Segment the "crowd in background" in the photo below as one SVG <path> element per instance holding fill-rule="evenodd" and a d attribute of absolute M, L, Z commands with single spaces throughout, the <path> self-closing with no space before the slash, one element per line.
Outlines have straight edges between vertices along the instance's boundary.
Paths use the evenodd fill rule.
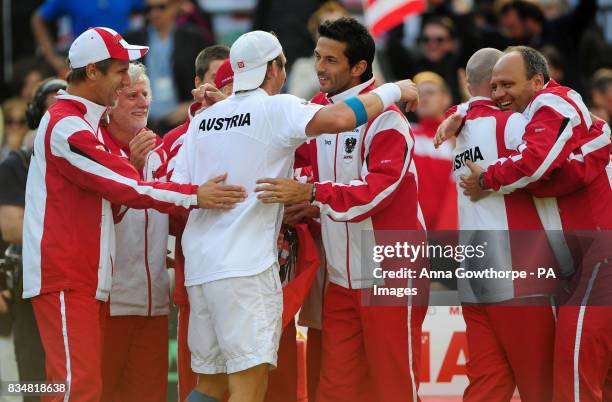
<path fill-rule="evenodd" d="M 315 28 L 320 20 L 348 14 L 364 20 L 361 1 L 348 0 L 323 6 L 323 0 L 302 0 L 295 2 L 271 0 L 146 0 L 81 2 L 66 0 L 4 0 L 2 10 L 3 28 L 1 34 L 0 77 L 0 101 L 2 105 L 0 124 L 0 158 L 5 158 L 9 151 L 31 143 L 25 119 L 26 107 L 37 84 L 49 75 L 63 77 L 67 72 L 66 51 L 73 38 L 89 26 L 108 26 L 117 30 L 129 41 L 151 46 L 151 51 L 145 61 L 154 84 L 149 126 L 161 135 L 184 120 L 192 84 L 192 61 L 200 50 L 214 43 L 230 44 L 238 35 L 251 29 L 273 30 L 285 47 L 289 76 L 285 91 L 307 98 L 318 90 L 312 60 Z M 441 89 L 450 93 L 454 104 L 466 98 L 464 66 L 469 56 L 477 49 L 488 46 L 503 49 L 510 45 L 525 44 L 541 50 L 548 58 L 554 79 L 579 91 L 595 113 L 610 122 L 612 112 L 612 1 L 608 0 L 451 0 L 429 0 L 425 13 L 408 17 L 403 23 L 377 39 L 376 75 L 379 82 L 414 77 L 418 72 L 431 71 L 442 77 Z M 411 121 L 419 121 L 418 116 L 409 116 Z"/>

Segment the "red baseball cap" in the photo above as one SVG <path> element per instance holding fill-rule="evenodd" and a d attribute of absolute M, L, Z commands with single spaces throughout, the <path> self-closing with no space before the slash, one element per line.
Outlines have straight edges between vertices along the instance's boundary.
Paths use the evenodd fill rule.
<path fill-rule="evenodd" d="M 117 32 L 109 28 L 103 27 L 98 27 L 94 28 L 90 28 L 77 37 L 70 47 L 68 57 L 71 69 L 84 67 L 90 63 L 94 63 L 111 58 L 120 60 L 129 61 L 140 59 L 147 53 L 149 48 L 146 46 L 137 46 L 128 44 Z"/>
<path fill-rule="evenodd" d="M 214 81 L 216 87 L 220 89 L 226 85 L 233 83 L 234 79 L 234 73 L 231 64 L 230 59 L 226 59 L 219 68 L 216 73 Z"/>

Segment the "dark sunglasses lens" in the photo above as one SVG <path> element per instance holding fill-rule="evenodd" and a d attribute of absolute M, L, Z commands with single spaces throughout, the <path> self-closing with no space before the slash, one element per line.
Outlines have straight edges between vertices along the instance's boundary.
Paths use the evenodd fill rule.
<path fill-rule="evenodd" d="M 434 42 L 432 43 L 440 44 L 444 42 L 445 40 L 445 38 L 441 37 L 429 37 L 425 36 L 421 38 L 421 42 L 423 43 L 427 43 Z"/>
<path fill-rule="evenodd" d="M 26 123 L 26 119 L 7 119 L 6 122 L 7 125 L 25 125 Z"/>
<path fill-rule="evenodd" d="M 150 12 L 154 10 L 163 11 L 167 8 L 167 4 L 159 4 L 157 5 L 151 5 L 146 7 L 147 12 Z"/>

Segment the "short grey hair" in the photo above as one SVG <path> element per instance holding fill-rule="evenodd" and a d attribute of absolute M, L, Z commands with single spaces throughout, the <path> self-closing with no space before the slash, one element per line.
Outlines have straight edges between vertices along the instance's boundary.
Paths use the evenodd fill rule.
<path fill-rule="evenodd" d="M 522 56 L 525 66 L 526 79 L 530 79 L 537 74 L 542 74 L 544 79 L 544 83 L 547 83 L 550 79 L 550 74 L 547 60 L 543 54 L 535 49 L 527 46 L 514 46 L 506 49 L 504 53 L 509 53 L 516 52 Z"/>
<path fill-rule="evenodd" d="M 494 66 L 504 53 L 498 49 L 490 48 L 484 48 L 475 52 L 468 61 L 466 67 L 466 74 L 468 83 L 478 86 L 485 83 L 489 83 L 491 81 L 492 71 Z"/>
<path fill-rule="evenodd" d="M 134 83 L 140 81 L 144 82 L 146 86 L 148 94 L 148 99 L 150 100 L 152 96 L 151 89 L 150 80 L 146 72 L 146 66 L 139 62 L 133 62 L 129 64 L 128 73 L 131 83 Z"/>

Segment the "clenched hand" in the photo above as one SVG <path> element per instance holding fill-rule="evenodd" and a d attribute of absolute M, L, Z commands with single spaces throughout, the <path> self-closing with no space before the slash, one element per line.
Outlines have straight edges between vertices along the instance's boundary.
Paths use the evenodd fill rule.
<path fill-rule="evenodd" d="M 150 151 L 154 149 L 156 142 L 156 134 L 150 130 L 143 128 L 138 133 L 129 143 L 130 153 L 130 163 L 140 172 L 141 172 L 145 163 L 146 157 Z"/>

